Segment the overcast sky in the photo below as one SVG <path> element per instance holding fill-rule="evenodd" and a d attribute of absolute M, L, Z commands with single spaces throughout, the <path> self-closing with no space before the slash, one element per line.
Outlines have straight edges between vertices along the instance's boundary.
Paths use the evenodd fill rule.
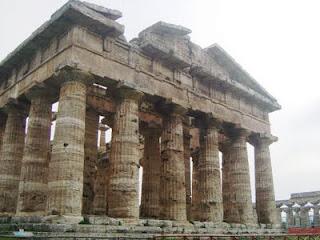
<path fill-rule="evenodd" d="M 282 106 L 282 110 L 272 113 L 270 119 L 272 126 L 272 133 L 279 137 L 279 141 L 271 146 L 275 190 L 277 199 L 284 199 L 289 197 L 290 193 L 296 192 L 320 190 L 320 146 L 319 142 L 320 126 L 320 81 L 319 74 L 320 38 L 319 26 L 320 20 L 320 1 L 316 0 L 232 0 L 123 0 L 87 0 L 93 3 L 122 11 L 123 17 L 117 21 L 125 25 L 125 36 L 129 40 L 136 36 L 143 29 L 160 20 L 185 26 L 192 30 L 191 40 L 204 48 L 216 42 L 221 46 L 231 55 L 263 86 L 275 97 Z M 26 1 L 16 0 L 0 0 L 0 56 L 1 60 L 45 21 L 49 18 L 51 14 L 64 4 L 67 0 L 30 0 Z M 253 163 L 252 148 L 249 148 L 251 173 L 253 173 Z"/>

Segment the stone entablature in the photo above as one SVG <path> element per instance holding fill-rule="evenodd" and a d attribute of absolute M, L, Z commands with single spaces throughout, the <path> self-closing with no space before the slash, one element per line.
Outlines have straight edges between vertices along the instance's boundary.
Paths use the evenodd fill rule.
<path fill-rule="evenodd" d="M 217 44 L 203 49 L 191 42 L 188 35 L 191 31 L 183 27 L 161 22 L 155 24 L 141 32 L 137 38 L 128 43 L 123 36 L 124 27 L 115 21 L 122 13 L 80 1 L 69 1 L 47 22 L 0 64 L 1 149 L 0 156 L 0 215 L 13 216 L 45 216 L 49 221 L 58 216 L 78 223 L 84 215 L 95 214 L 127 219 L 152 218 L 170 220 L 181 222 L 192 221 L 254 225 L 277 223 L 269 146 L 276 138 L 271 135 L 268 114 L 280 108 L 276 100 L 253 79 Z M 249 141 L 255 148 L 256 192 L 258 223 L 253 210 L 249 174 L 247 147 Z M 102 142 L 98 149 L 98 131 L 104 131 L 108 128 L 100 124 L 105 124 L 113 130 L 108 161 L 98 160 L 98 156 L 105 147 Z M 55 115 L 56 127 L 52 147 L 49 146 L 51 115 Z M 144 169 L 142 184 L 142 205 L 139 207 L 139 169 L 142 165 Z M 59 100 L 58 114 L 51 114 L 49 107 Z M 221 190 L 219 151 L 223 153 Z M 25 142 L 25 121 L 29 115 L 28 129 Z M 101 142 L 106 141 L 101 134 Z"/>

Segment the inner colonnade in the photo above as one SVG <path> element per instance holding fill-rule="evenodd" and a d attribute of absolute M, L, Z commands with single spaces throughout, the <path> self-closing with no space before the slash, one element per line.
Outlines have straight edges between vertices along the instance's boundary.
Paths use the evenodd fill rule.
<path fill-rule="evenodd" d="M 213 115 L 202 113 L 193 113 L 175 103 L 149 97 L 139 91 L 126 87 L 102 88 L 91 81 L 92 75 L 79 70 L 67 69 L 59 74 L 60 91 L 53 91 L 45 86 L 35 88 L 26 93 L 26 101 L 11 101 L 1 110 L 0 151 L 0 215 L 5 216 L 63 216 L 76 219 L 86 215 L 105 215 L 116 218 L 139 218 L 162 219 L 181 221 L 222 222 L 248 224 L 276 224 L 278 220 L 275 202 L 269 146 L 276 139 L 270 135 L 258 133 L 218 119 Z M 256 208 L 253 210 L 247 150 L 247 141 L 254 146 L 255 162 Z M 112 128 L 112 142 L 106 146 L 97 144 L 99 128 L 102 133 L 106 130 L 99 122 L 99 115 L 104 116 L 103 123 Z M 56 125 L 52 145 L 50 139 L 52 120 L 52 103 L 58 100 L 59 107 L 56 117 Z M 139 167 L 143 166 L 141 205 L 139 207 Z M 103 91 L 108 98 L 97 98 L 95 93 Z M 108 150 L 107 157 L 103 158 L 99 153 Z M 222 167 L 219 162 L 219 151 L 222 151 Z M 104 133 L 100 135 L 100 142 L 105 142 Z M 190 163 L 191 157 L 193 169 L 191 178 Z M 141 148 L 141 135 L 144 143 Z"/>

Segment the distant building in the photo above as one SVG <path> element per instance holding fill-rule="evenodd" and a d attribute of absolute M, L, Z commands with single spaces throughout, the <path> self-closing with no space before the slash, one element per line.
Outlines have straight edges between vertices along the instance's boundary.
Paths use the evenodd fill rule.
<path fill-rule="evenodd" d="M 290 199 L 286 200 L 280 200 L 276 201 L 276 205 L 281 217 L 281 222 L 290 228 L 291 227 L 303 227 L 320 226 L 319 216 L 320 204 L 320 191 L 316 191 L 312 192 L 308 192 L 296 193 L 291 194 Z"/>

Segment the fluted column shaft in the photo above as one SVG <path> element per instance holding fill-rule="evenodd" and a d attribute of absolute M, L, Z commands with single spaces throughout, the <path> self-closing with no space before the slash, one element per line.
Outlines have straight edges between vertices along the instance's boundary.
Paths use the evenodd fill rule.
<path fill-rule="evenodd" d="M 223 215 L 222 196 L 221 188 L 220 167 L 219 159 L 218 136 L 218 130 L 216 126 L 210 125 L 206 129 L 202 129 L 200 139 L 200 151 L 199 172 L 200 178 L 199 187 L 200 198 L 199 215 L 199 221 L 203 221 L 222 222 Z"/>
<path fill-rule="evenodd" d="M 139 201 L 138 197 L 139 193 L 139 158 L 140 154 L 138 149 L 139 145 L 139 130 L 138 103 L 140 95 L 130 92 L 126 93 L 124 92 L 121 100 L 118 104 L 115 116 L 112 134 L 111 155 L 111 164 L 108 194 L 108 215 L 112 217 L 137 218 L 139 217 Z"/>
<path fill-rule="evenodd" d="M 306 227 L 310 226 L 310 222 L 309 215 L 310 208 L 308 207 L 303 207 L 301 210 L 300 216 L 301 218 L 301 225 L 302 227 Z"/>
<path fill-rule="evenodd" d="M 289 207 L 288 209 L 287 216 L 288 222 L 288 226 L 294 226 L 294 221 L 293 208 Z"/>
<path fill-rule="evenodd" d="M 250 180 L 248 159 L 247 150 L 246 139 L 248 135 L 248 132 L 244 130 L 238 130 L 232 137 L 228 153 L 227 166 L 223 171 L 227 171 L 228 181 L 229 186 L 228 189 L 228 204 L 223 207 L 227 208 L 230 207 L 232 212 L 227 217 L 228 222 L 234 223 L 238 223 L 247 224 L 254 223 L 253 216 L 253 208 L 252 201 Z"/>
<path fill-rule="evenodd" d="M 186 198 L 186 204 L 187 218 L 188 220 L 192 218 L 191 215 L 191 208 L 192 204 L 191 193 L 191 166 L 190 161 L 191 156 L 190 145 L 191 136 L 189 132 L 189 128 L 185 127 L 187 128 L 184 128 L 184 137 L 183 141 L 184 147 L 184 151 L 185 171 L 185 178 Z"/>
<path fill-rule="evenodd" d="M 49 190 L 48 207 L 48 211 L 49 215 L 81 216 L 82 210 L 83 183 L 84 161 L 85 118 L 86 114 L 86 85 L 76 79 L 72 79 L 63 84 L 60 90 L 59 106 L 56 123 L 56 127 L 51 159 L 49 166 L 49 177 L 48 186 Z M 75 74 L 74 78 L 78 77 Z"/>
<path fill-rule="evenodd" d="M 99 114 L 94 110 L 89 108 L 86 110 L 85 129 L 84 156 L 84 173 L 83 178 L 84 176 L 83 183 L 83 203 L 82 214 L 92 214 L 93 212 L 94 188 L 95 179 L 96 171 L 96 167 L 98 155 L 98 148 L 97 144 L 98 138 Z"/>
<path fill-rule="evenodd" d="M 33 97 L 32 95 L 29 115 L 28 128 L 25 144 L 21 170 L 17 211 L 17 215 L 23 216 L 24 215 L 45 215 L 47 201 L 48 165 L 48 153 L 50 149 L 51 111 L 51 104 L 46 94 L 39 93 Z"/>
<path fill-rule="evenodd" d="M 160 186 L 160 203 L 161 207 L 160 214 L 160 218 L 164 219 L 186 221 L 186 201 L 185 178 L 185 171 L 183 147 L 183 131 L 182 116 L 180 113 L 174 112 L 163 118 L 163 130 L 161 140 L 161 163 Z"/>
<path fill-rule="evenodd" d="M 105 129 L 101 129 L 100 127 L 100 137 L 99 144 L 100 150 L 101 148 L 104 152 L 106 149 L 106 127 Z"/>
<path fill-rule="evenodd" d="M 294 222 L 294 226 L 299 227 L 297 226 L 301 226 L 301 211 L 300 207 L 296 207 L 292 209 L 295 211 L 295 215 L 293 216 Z"/>
<path fill-rule="evenodd" d="M 143 176 L 142 185 L 141 208 L 141 216 L 147 218 L 158 218 L 160 205 L 159 206 L 160 184 L 160 152 L 159 133 L 159 129 L 147 128 L 149 129 L 144 130 L 144 155 Z"/>
<path fill-rule="evenodd" d="M 193 165 L 192 172 L 192 197 L 191 216 L 192 220 L 194 220 L 199 219 L 198 215 L 199 215 L 198 209 L 200 204 L 199 182 L 200 181 L 199 177 L 200 177 L 198 168 L 199 164 L 200 152 L 199 150 L 193 153 L 192 154 L 192 161 Z"/>
<path fill-rule="evenodd" d="M 273 180 L 271 161 L 269 148 L 269 144 L 273 143 L 268 139 L 260 138 L 256 142 L 254 150 L 255 156 L 255 175 L 256 197 L 256 207 L 258 218 L 258 222 L 266 224 L 273 223 L 277 223 L 277 218 L 275 198 Z"/>
<path fill-rule="evenodd" d="M 234 219 L 238 219 L 238 212 L 235 204 L 233 199 L 231 195 L 233 194 L 230 181 L 231 177 L 230 176 L 229 178 L 231 165 L 233 164 L 232 160 L 230 158 L 230 144 L 226 143 L 225 143 L 222 148 L 222 186 L 223 206 L 223 210 L 224 222 L 228 222 L 231 223 Z"/>
<path fill-rule="evenodd" d="M 320 207 L 316 206 L 314 209 L 314 226 L 320 226 L 320 215 L 319 213 Z"/>
<path fill-rule="evenodd" d="M 16 213 L 18 194 L 19 183 L 21 170 L 21 165 L 23 154 L 24 143 L 25 137 L 25 123 L 26 117 L 24 111 L 14 106 L 9 106 L 7 120 L 2 142 L 0 165 L 0 215 L 13 215 Z"/>

